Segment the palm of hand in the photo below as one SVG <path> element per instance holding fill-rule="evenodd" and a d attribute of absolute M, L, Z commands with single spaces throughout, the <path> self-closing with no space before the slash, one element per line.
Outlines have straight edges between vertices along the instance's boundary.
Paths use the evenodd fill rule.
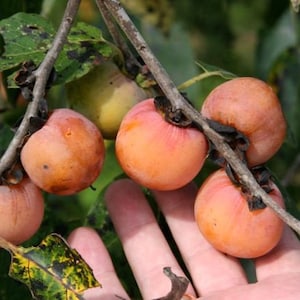
<path fill-rule="evenodd" d="M 300 244 L 297 238 L 291 230 L 287 227 L 278 246 L 268 254 L 255 260 L 257 282 L 253 284 L 248 284 L 245 273 L 238 259 L 223 254 L 213 248 L 201 235 L 194 220 L 193 207 L 196 190 L 194 185 L 191 184 L 182 189 L 170 192 L 153 192 L 159 207 L 164 215 L 174 238 L 193 283 L 189 285 L 186 298 L 190 299 L 201 296 L 200 299 L 206 300 L 239 299 L 278 299 L 291 300 L 300 298 Z M 154 299 L 167 294 L 170 289 L 169 279 L 162 272 L 163 267 L 169 266 L 175 274 L 180 275 L 184 274 L 162 233 L 150 208 L 139 187 L 129 179 L 114 182 L 107 191 L 105 198 L 109 212 L 117 232 L 122 242 L 127 258 L 144 299 Z M 129 300 L 129 298 L 118 279 L 108 253 L 99 237 L 93 230 L 86 228 L 79 228 L 73 232 L 69 238 L 70 245 L 77 249 L 93 269 L 96 277 L 104 287 L 87 291 L 86 296 L 87 300 L 102 299 L 117 299 L 115 295 Z"/>

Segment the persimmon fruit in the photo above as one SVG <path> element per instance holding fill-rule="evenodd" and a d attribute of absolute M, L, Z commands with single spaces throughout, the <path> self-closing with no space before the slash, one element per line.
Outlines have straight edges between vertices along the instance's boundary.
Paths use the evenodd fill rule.
<path fill-rule="evenodd" d="M 239 77 L 223 83 L 212 90 L 205 100 L 201 108 L 201 114 L 205 117 L 226 125 L 232 126 L 242 133 L 249 139 L 250 145 L 246 153 L 249 166 L 254 166 L 265 163 L 268 160 L 277 152 L 285 139 L 286 131 L 286 123 L 279 99 L 270 86 L 262 80 L 250 77 Z"/>
<path fill-rule="evenodd" d="M 203 235 L 216 249 L 229 255 L 241 258 L 255 258 L 266 254 L 276 246 L 280 239 L 283 231 L 284 223 L 270 207 L 249 211 L 248 204 L 246 198 L 239 187 L 235 186 L 231 181 L 224 170 L 221 169 L 211 174 L 203 183 L 197 194 L 194 208 L 195 218 L 200 230 Z M 280 206 L 284 207 L 283 199 L 279 190 L 276 185 L 272 183 L 270 195 Z"/>
<path fill-rule="evenodd" d="M 31 135 L 21 150 L 21 162 L 26 172 L 34 183 L 43 190 L 50 193 L 61 195 L 70 195 L 78 192 L 90 186 L 98 176 L 102 168 L 104 160 L 105 152 L 104 142 L 101 134 L 97 127 L 89 120 L 82 115 L 70 109 L 64 108 L 53 110 L 46 123 L 41 129 Z"/>
<path fill-rule="evenodd" d="M 4 185 L 0 185 L 0 236 L 10 242 L 15 244 L 19 244 L 29 239 L 38 231 L 44 216 L 44 201 L 42 191 L 26 176 L 22 181 L 17 184 Z"/>
<path fill-rule="evenodd" d="M 181 128 L 167 122 L 157 110 L 154 104 L 154 99 L 150 98 L 135 105 L 125 116 L 120 126 L 116 139 L 115 147 L 117 158 L 122 168 L 128 176 L 138 183 L 148 188 L 159 190 L 171 190 L 179 188 L 191 181 L 201 169 L 207 156 L 208 144 L 204 135 L 198 130 L 194 128 Z"/>
<path fill-rule="evenodd" d="M 71 108 L 84 115 L 97 125 L 105 139 L 113 139 L 115 138 L 120 125 L 121 121 L 130 108 L 140 101 L 148 98 L 146 90 L 138 86 L 138 84 L 133 80 L 127 77 L 114 63 L 109 61 L 97 66 L 88 73 L 77 80 L 73 81 L 66 85 L 66 89 L 69 103 Z"/>

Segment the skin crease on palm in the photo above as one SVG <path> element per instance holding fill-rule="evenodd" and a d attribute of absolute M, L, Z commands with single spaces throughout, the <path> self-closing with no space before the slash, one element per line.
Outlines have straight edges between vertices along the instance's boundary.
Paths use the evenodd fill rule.
<path fill-rule="evenodd" d="M 178 190 L 167 192 L 152 191 L 157 202 L 166 219 L 193 282 L 193 286 L 189 285 L 187 293 L 205 300 L 241 299 L 245 300 L 264 299 L 289 300 L 300 299 L 300 243 L 295 235 L 289 228 L 285 229 L 282 239 L 276 248 L 266 255 L 255 260 L 257 283 L 248 284 L 245 274 L 238 260 L 232 257 L 227 256 L 216 250 L 202 237 L 194 220 L 193 204 L 197 190 L 195 184 L 190 184 Z M 170 290 L 170 280 L 162 273 L 163 267 L 169 266 L 176 275 L 184 275 L 159 228 L 155 218 L 139 186 L 128 179 L 122 179 L 111 184 L 105 195 L 105 201 L 116 230 L 122 242 L 128 261 L 133 272 L 142 295 L 143 299 L 153 299 L 165 296 Z M 103 287 L 88 290 L 85 294 L 85 299 L 90 300 L 118 299 L 116 295 L 126 299 L 130 299 L 118 279 L 106 248 L 95 231 L 89 228 L 81 227 L 72 232 L 68 240 L 71 246 L 77 249 L 82 256 L 92 268 L 96 277 Z"/>

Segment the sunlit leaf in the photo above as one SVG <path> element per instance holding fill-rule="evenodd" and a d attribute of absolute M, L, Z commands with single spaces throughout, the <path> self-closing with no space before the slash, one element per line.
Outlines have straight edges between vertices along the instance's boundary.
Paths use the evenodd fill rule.
<path fill-rule="evenodd" d="M 24 248 L 19 247 L 17 251 L 12 251 L 12 263 L 10 268 L 9 275 L 27 285 L 31 292 L 34 299 L 55 299 L 68 300 L 83 299 L 82 294 L 86 289 L 94 287 L 100 286 L 93 274 L 91 269 L 80 256 L 76 250 L 70 249 L 67 243 L 57 234 L 48 235 L 37 247 Z"/>

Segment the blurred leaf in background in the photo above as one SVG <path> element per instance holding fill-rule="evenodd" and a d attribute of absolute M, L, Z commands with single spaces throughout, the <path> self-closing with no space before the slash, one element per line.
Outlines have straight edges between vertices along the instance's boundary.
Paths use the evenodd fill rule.
<path fill-rule="evenodd" d="M 43 0 L 1 0 L 0 8 L 0 20 L 1 20 L 10 16 L 16 13 L 17 12 L 22 12 L 39 13 L 41 9 L 43 2 Z"/>

